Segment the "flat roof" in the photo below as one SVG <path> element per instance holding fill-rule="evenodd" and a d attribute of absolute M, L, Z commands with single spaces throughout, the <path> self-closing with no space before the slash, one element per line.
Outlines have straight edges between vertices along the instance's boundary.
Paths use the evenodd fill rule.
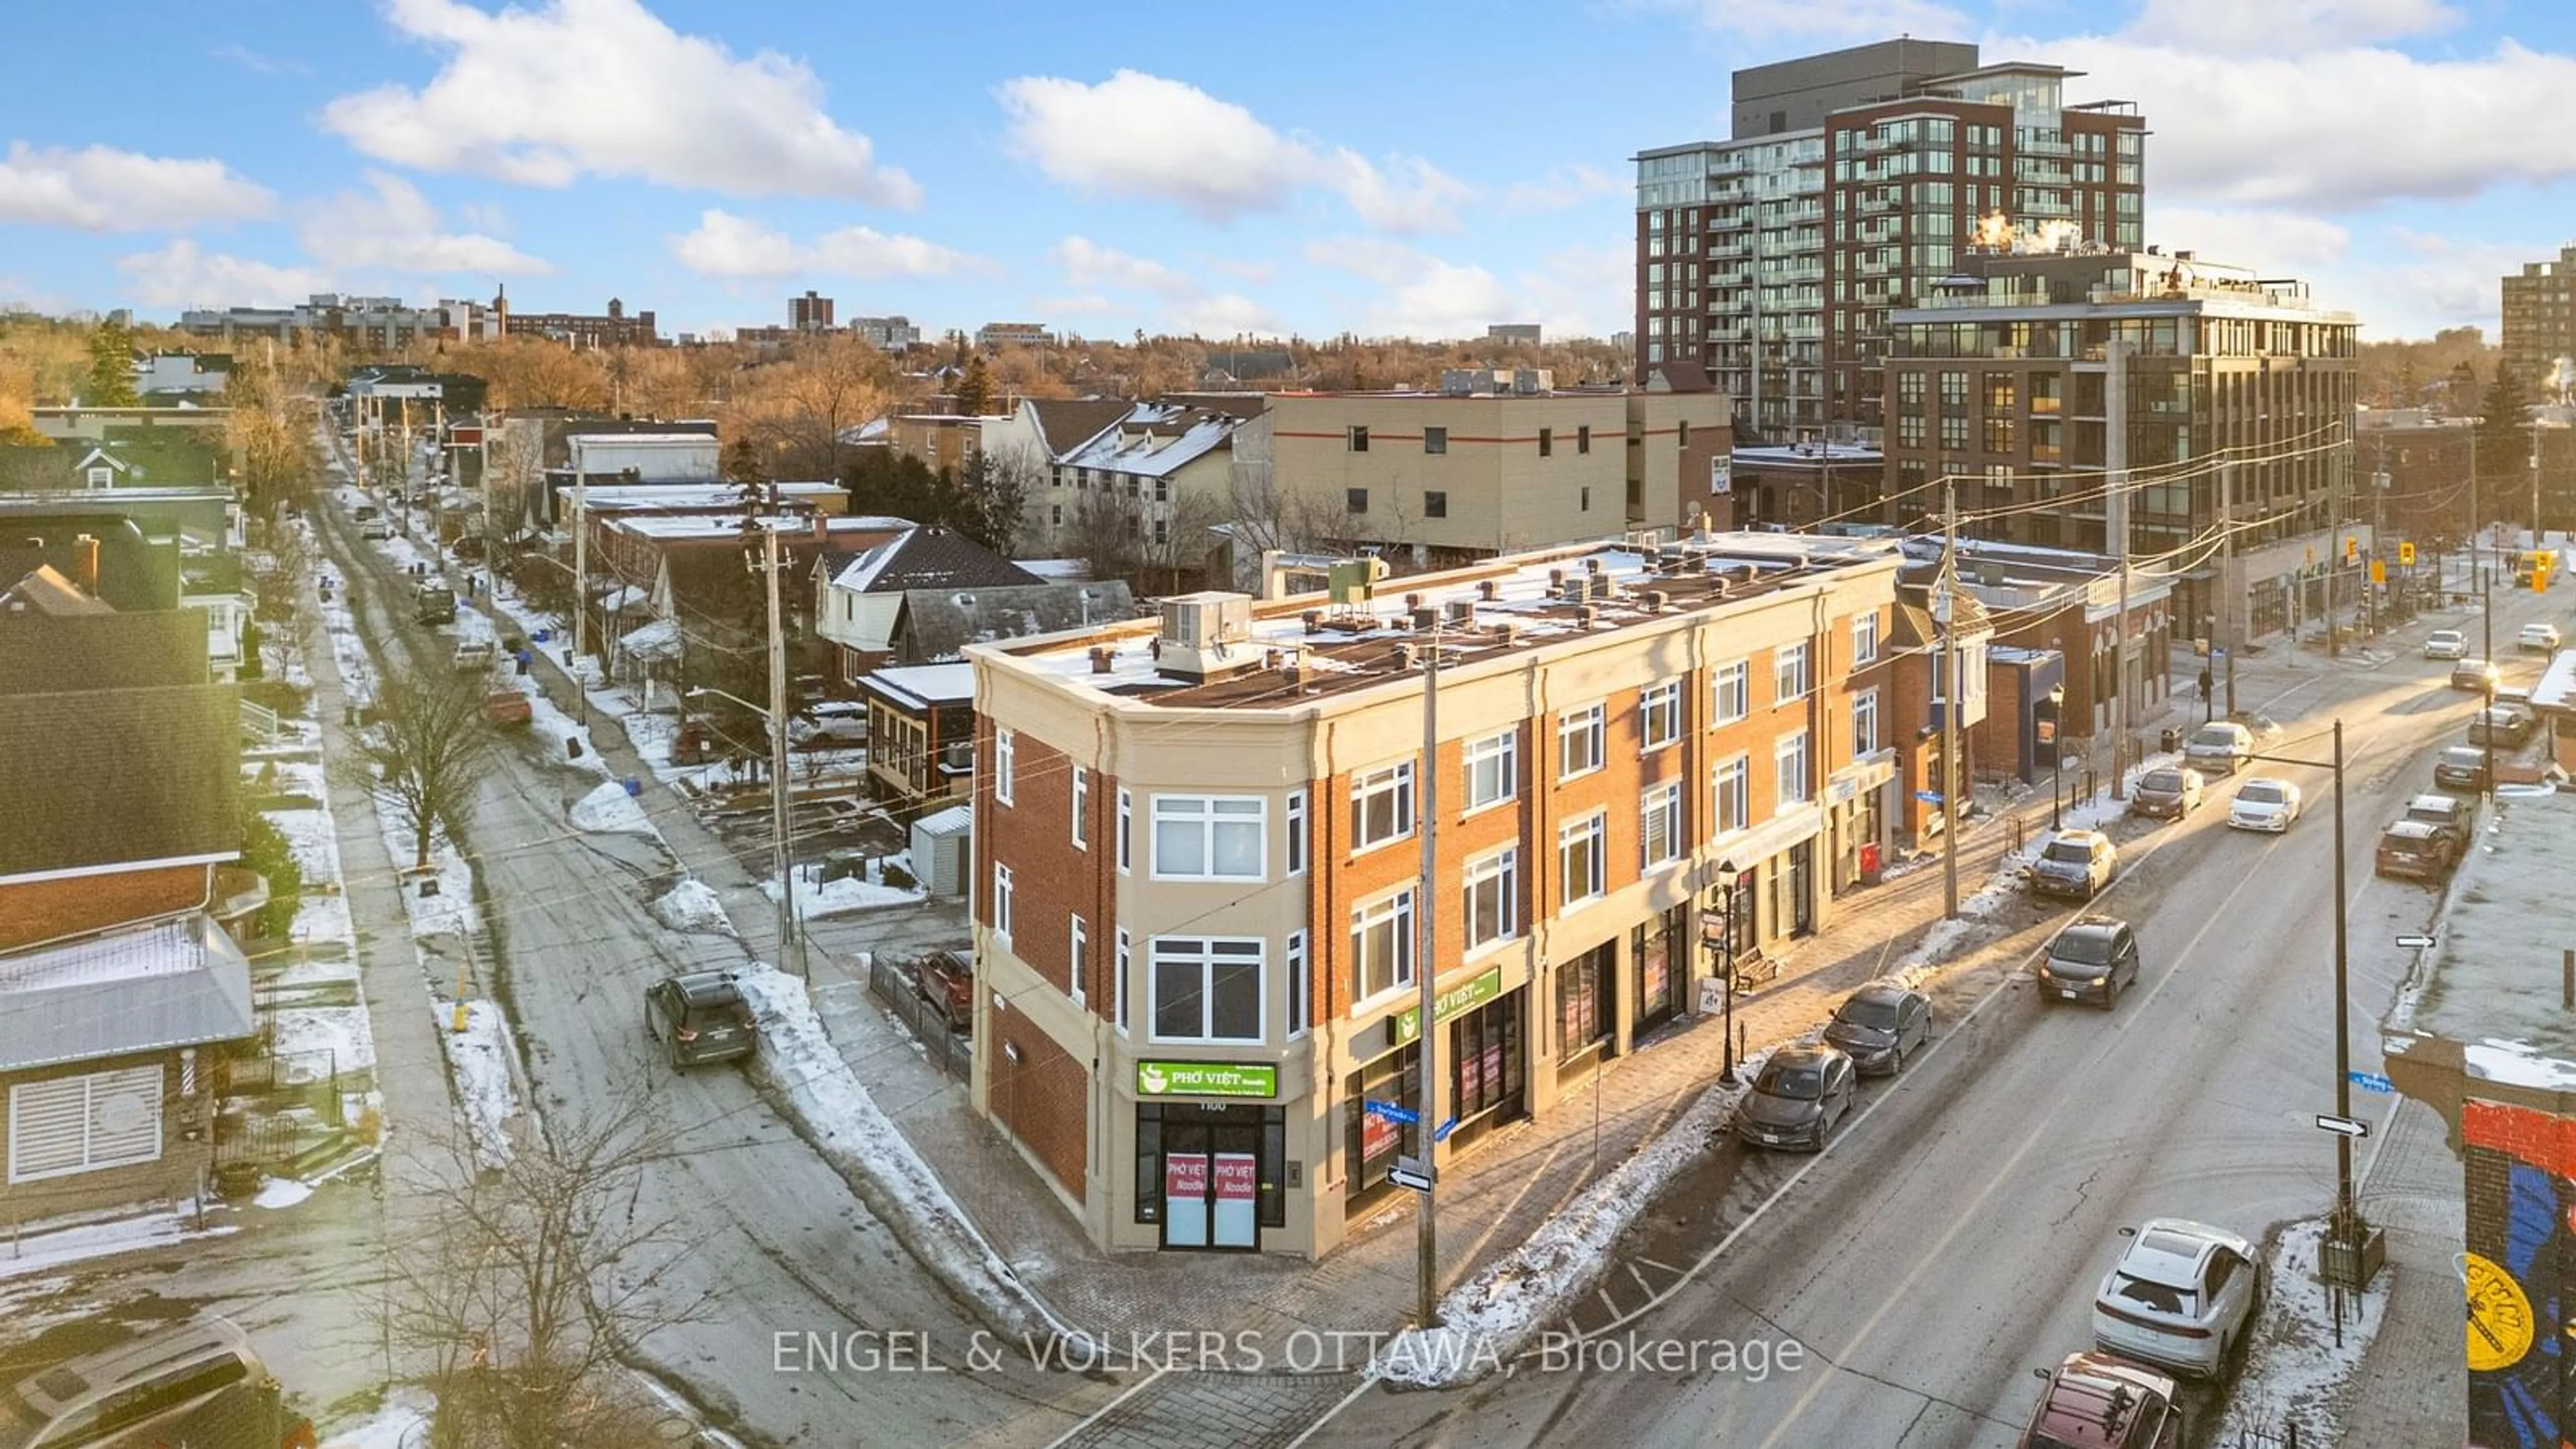
<path fill-rule="evenodd" d="M 983 644 L 968 649 L 1030 664 L 1059 683 L 1094 695 L 1188 709 L 1284 709 L 1406 678 L 1400 660 L 1432 641 L 1407 623 L 1408 597 L 1444 613 L 1438 640 L 1445 668 L 1469 665 L 1586 636 L 1597 637 L 1739 603 L 1877 564 L 1894 571 L 1902 562 L 1894 540 L 1748 532 L 1694 534 L 1668 546 L 1612 540 L 1498 558 L 1468 568 L 1378 581 L 1372 600 L 1337 606 L 1325 592 L 1251 603 L 1252 623 L 1242 649 L 1256 667 L 1205 682 L 1165 676 L 1154 657 L 1159 620 L 1131 621 L 1014 644 Z M 1589 604 L 1557 596 L 1556 580 L 1596 579 Z M 1284 671 L 1302 655 L 1303 678 L 1291 687 Z M 1094 646 L 1111 650 L 1105 673 L 1090 657 Z M 1452 604 L 1467 611 L 1464 622 L 1445 621 Z M 1659 613 L 1649 594 L 1663 594 Z"/>
<path fill-rule="evenodd" d="M 605 521 L 607 527 L 654 539 L 719 538 L 742 531 L 745 520 L 735 515 L 679 515 L 643 513 L 630 516 L 624 514 Z M 827 536 L 908 530 L 916 526 L 905 520 L 875 516 L 838 516 L 815 514 L 775 515 L 753 520 L 754 528 L 765 527 L 787 534 L 811 534 L 818 526 L 827 529 Z"/>
<path fill-rule="evenodd" d="M 582 490 L 583 507 L 590 511 L 687 507 L 738 507 L 743 499 L 739 486 L 727 483 L 680 483 L 655 485 L 590 486 Z M 771 485 L 781 497 L 797 499 L 845 495 L 843 486 L 828 482 L 783 482 Z"/>
<path fill-rule="evenodd" d="M 2534 707 L 2558 710 L 2576 709 L 2576 650 L 2561 650 L 2553 657 L 2540 679 L 2533 687 L 2531 697 Z"/>
<path fill-rule="evenodd" d="M 933 664 L 884 668 L 861 677 L 859 683 L 893 700 L 916 708 L 971 702 L 974 695 L 973 664 L 965 662 L 949 662 Z"/>
<path fill-rule="evenodd" d="M 2549 907 L 2564 894 L 2568 861 L 2576 858 L 2576 794 L 2559 794 L 2545 787 L 2503 786 L 2497 804 L 2478 823 L 2472 846 L 2452 885 L 2419 989 L 2403 1000 L 2386 1021 L 2389 1056 L 2403 1056 L 2409 1031 L 2460 1042 L 2469 1078 L 2545 1090 L 2576 1090 L 2576 1015 L 2561 1008 L 2562 954 L 2568 943 L 2563 913 Z"/>

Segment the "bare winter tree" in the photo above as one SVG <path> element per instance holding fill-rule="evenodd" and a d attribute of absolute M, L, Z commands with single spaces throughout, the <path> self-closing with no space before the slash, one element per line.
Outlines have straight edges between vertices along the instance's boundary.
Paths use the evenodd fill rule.
<path fill-rule="evenodd" d="M 438 669 L 385 677 L 373 701 L 378 720 L 360 733 L 358 754 L 346 762 L 357 781 L 415 839 L 415 868 L 428 867 L 434 831 L 444 827 L 453 840 L 491 745 L 480 716 L 480 693 L 475 680 Z"/>
<path fill-rule="evenodd" d="M 430 1144 L 422 1158 L 400 1165 L 408 1200 L 421 1206 L 424 1232 L 386 1259 L 391 1289 L 376 1309 L 384 1333 L 421 1365 L 438 1402 L 430 1442 L 444 1449 L 584 1449 L 646 1442 L 654 1411 L 626 1389 L 618 1367 L 653 1333 L 702 1318 L 708 1296 L 677 1288 L 663 1275 L 691 1249 L 669 1219 L 635 1211 L 647 1178 L 675 1156 L 672 1131 L 648 1098 L 628 1094 L 593 1115 L 550 1115 L 541 1139 L 520 1143 L 495 1167 L 493 1152 L 461 1126 Z"/>

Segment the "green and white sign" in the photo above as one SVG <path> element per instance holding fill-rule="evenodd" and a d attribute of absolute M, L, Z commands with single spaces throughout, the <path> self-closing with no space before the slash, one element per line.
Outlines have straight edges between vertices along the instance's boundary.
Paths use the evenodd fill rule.
<path fill-rule="evenodd" d="M 1269 1099 L 1277 1096 L 1277 1069 L 1275 1065 L 1246 1063 L 1143 1061 L 1137 1062 L 1137 1092 L 1143 1097 L 1190 1096 L 1241 1097 Z"/>
<path fill-rule="evenodd" d="M 1439 993 L 1435 999 L 1436 1021 L 1444 1022 L 1498 998 L 1502 993 L 1502 969 L 1496 965 L 1465 982 Z M 1401 1044 L 1416 1040 L 1420 1031 L 1420 1006 L 1414 1006 L 1394 1018 L 1394 1042 Z"/>

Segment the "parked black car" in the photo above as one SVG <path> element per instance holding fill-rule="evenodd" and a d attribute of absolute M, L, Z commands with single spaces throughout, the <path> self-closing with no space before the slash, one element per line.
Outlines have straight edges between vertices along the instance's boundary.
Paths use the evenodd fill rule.
<path fill-rule="evenodd" d="M 1856 1098 L 1856 1071 L 1851 1056 L 1833 1046 L 1792 1046 L 1774 1050 L 1736 1110 L 1736 1130 L 1743 1141 L 1774 1146 L 1803 1146 L 1821 1151 L 1834 1127 L 1850 1112 Z"/>
<path fill-rule="evenodd" d="M 2484 748 L 2469 746 L 2445 747 L 2435 761 L 2432 780 L 2437 788 L 2476 792 L 2484 790 L 2488 785 L 2487 752 Z"/>
<path fill-rule="evenodd" d="M 1839 1007 L 1823 1031 L 1824 1040 L 1849 1054 L 1859 1072 L 1869 1075 L 1893 1074 L 1902 1069 L 1907 1055 L 1927 1044 L 1931 1010 L 1928 996 L 1894 981 L 1875 981 L 1863 985 Z"/>
<path fill-rule="evenodd" d="M 2196 769 L 2174 767 L 2151 770 L 2140 775 L 2133 786 L 2130 803 L 2131 813 L 2154 818 L 2179 818 L 2197 807 L 2203 799 L 2205 780 Z"/>
<path fill-rule="evenodd" d="M 646 989 L 644 1019 L 648 1035 L 665 1045 L 673 1070 L 751 1055 L 757 1046 L 756 1023 L 750 1006 L 730 972 L 702 971 L 669 976 Z"/>

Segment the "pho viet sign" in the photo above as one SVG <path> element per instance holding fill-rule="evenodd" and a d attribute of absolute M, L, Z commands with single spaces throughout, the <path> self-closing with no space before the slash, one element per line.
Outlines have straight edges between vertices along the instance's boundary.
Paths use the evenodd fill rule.
<path fill-rule="evenodd" d="M 1498 964 L 1469 980 L 1442 992 L 1435 998 L 1436 1020 L 1444 1022 L 1462 1013 L 1483 1005 L 1502 996 L 1502 971 Z M 1398 1045 L 1415 1040 L 1419 1036 L 1421 1011 L 1418 1005 L 1398 1014 L 1393 1023 L 1393 1041 Z"/>
<path fill-rule="evenodd" d="M 1277 1066 L 1268 1064 L 1212 1062 L 1141 1061 L 1137 1063 L 1137 1092 L 1142 1097 L 1187 1096 L 1245 1097 L 1269 1099 L 1277 1095 Z"/>

